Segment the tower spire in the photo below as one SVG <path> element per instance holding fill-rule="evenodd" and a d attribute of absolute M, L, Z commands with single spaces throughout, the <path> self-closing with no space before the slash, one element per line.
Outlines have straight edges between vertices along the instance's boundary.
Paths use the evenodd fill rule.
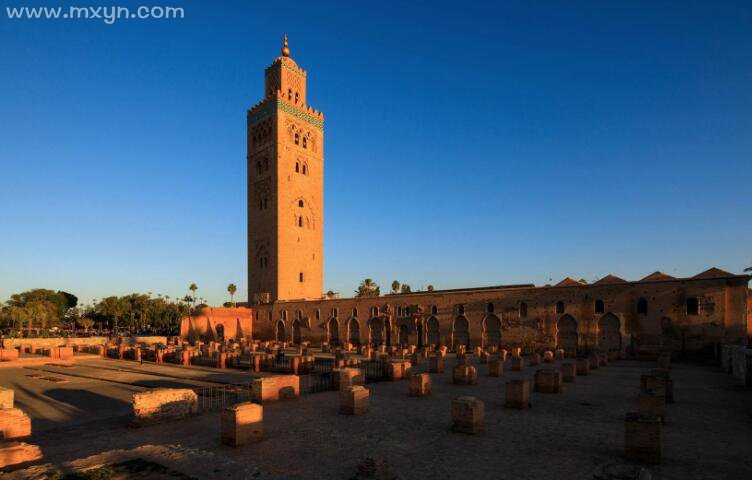
<path fill-rule="evenodd" d="M 283 48 L 282 46 L 281 52 L 283 57 L 289 57 L 290 55 L 290 50 L 288 47 L 288 41 L 286 33 L 285 32 L 283 39 Z"/>

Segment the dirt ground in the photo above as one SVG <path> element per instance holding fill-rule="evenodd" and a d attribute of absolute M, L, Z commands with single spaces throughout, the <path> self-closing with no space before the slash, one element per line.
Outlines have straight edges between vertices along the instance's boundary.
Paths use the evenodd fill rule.
<path fill-rule="evenodd" d="M 501 378 L 487 377 L 487 365 L 478 365 L 478 385 L 458 386 L 451 384 L 451 359 L 444 374 L 432 374 L 433 392 L 430 398 L 408 397 L 408 381 L 371 383 L 370 412 L 360 416 L 338 415 L 338 392 L 314 393 L 295 400 L 264 405 L 264 441 L 235 449 L 220 444 L 219 415 L 211 412 L 187 420 L 137 429 L 111 419 L 128 415 L 130 395 L 135 391 L 169 382 L 192 386 L 249 379 L 249 373 L 175 367 L 139 366 L 133 362 L 102 360 L 63 370 L 88 377 L 67 377 L 71 382 L 38 387 L 41 380 L 25 377 L 26 371 L 3 376 L 1 384 L 17 389 L 18 404 L 32 416 L 35 430 L 30 442 L 41 446 L 47 463 L 59 464 L 115 450 L 128 452 L 147 445 L 173 452 L 191 451 L 195 469 L 188 458 L 163 462 L 183 473 L 197 478 L 330 479 L 352 479 L 360 462 L 367 457 L 383 460 L 398 478 L 456 479 L 461 477 L 507 479 L 590 479 L 602 465 L 623 463 L 623 414 L 637 409 L 640 374 L 653 367 L 653 362 L 619 361 L 566 385 L 564 394 L 532 394 L 532 408 L 520 411 L 503 408 L 505 381 L 514 378 L 532 378 L 537 367 L 527 367 L 521 372 L 506 371 Z M 752 479 L 752 390 L 735 386 L 734 379 L 711 366 L 676 363 L 672 368 L 676 402 L 669 405 L 664 434 L 663 464 L 649 467 L 654 479 Z M 450 410 L 452 398 L 470 395 L 485 401 L 485 432 L 474 436 L 450 432 Z M 16 473 L 13 478 L 33 478 L 30 471 Z"/>

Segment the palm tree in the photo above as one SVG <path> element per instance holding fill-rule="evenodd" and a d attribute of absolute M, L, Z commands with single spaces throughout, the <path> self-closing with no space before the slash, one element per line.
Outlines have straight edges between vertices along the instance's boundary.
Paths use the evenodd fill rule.
<path fill-rule="evenodd" d="M 365 278 L 360 284 L 358 288 L 355 292 L 357 297 L 376 297 L 380 295 L 380 287 L 370 278 Z"/>
<path fill-rule="evenodd" d="M 231 302 L 234 306 L 234 294 L 236 293 L 237 289 L 236 285 L 232 283 L 230 283 L 227 287 L 227 291 L 228 291 L 231 297 Z"/>

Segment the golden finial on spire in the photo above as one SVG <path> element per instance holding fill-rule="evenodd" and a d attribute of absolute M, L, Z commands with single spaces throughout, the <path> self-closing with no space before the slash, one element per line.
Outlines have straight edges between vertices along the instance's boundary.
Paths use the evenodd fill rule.
<path fill-rule="evenodd" d="M 281 50 L 282 56 L 287 57 L 291 56 L 290 55 L 290 50 L 288 47 L 288 41 L 286 33 L 284 35 L 283 42 L 283 46 Z"/>

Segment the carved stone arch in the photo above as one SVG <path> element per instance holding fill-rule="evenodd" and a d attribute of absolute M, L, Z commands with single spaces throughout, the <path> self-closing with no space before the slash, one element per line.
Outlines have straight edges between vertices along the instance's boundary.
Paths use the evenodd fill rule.
<path fill-rule="evenodd" d="M 287 337 L 286 336 L 286 328 L 284 320 L 278 319 L 275 324 L 275 340 L 279 342 L 285 342 Z"/>
<path fill-rule="evenodd" d="M 453 320 L 452 337 L 452 345 L 455 350 L 460 345 L 464 345 L 469 348 L 470 344 L 470 336 L 469 321 L 465 315 L 459 315 Z"/>
<path fill-rule="evenodd" d="M 614 313 L 608 312 L 601 316 L 598 321 L 598 348 L 606 351 L 611 358 L 618 356 L 622 348 L 622 327 L 620 319 Z"/>
<path fill-rule="evenodd" d="M 332 345 L 337 345 L 340 343 L 339 336 L 339 322 L 336 317 L 331 317 L 327 323 L 327 338 L 328 342 Z"/>
<path fill-rule="evenodd" d="M 433 315 L 427 319 L 427 342 L 429 345 L 433 345 L 437 346 L 441 344 L 440 331 L 440 326 L 438 318 Z"/>
<path fill-rule="evenodd" d="M 360 324 L 356 317 L 351 317 L 347 322 L 347 341 L 355 345 L 360 345 L 361 342 L 360 337 Z"/>
<path fill-rule="evenodd" d="M 483 347 L 494 346 L 499 346 L 501 343 L 501 321 L 497 315 L 490 313 L 482 320 L 483 332 Z"/>
<path fill-rule="evenodd" d="M 559 348 L 563 348 L 568 355 L 575 355 L 576 353 L 579 342 L 578 335 L 579 333 L 578 324 L 575 318 L 571 314 L 566 314 L 561 315 L 557 322 L 557 344 Z"/>
<path fill-rule="evenodd" d="M 372 346 L 377 347 L 385 342 L 385 333 L 384 322 L 381 317 L 373 317 L 368 320 L 369 332 L 369 342 Z"/>

